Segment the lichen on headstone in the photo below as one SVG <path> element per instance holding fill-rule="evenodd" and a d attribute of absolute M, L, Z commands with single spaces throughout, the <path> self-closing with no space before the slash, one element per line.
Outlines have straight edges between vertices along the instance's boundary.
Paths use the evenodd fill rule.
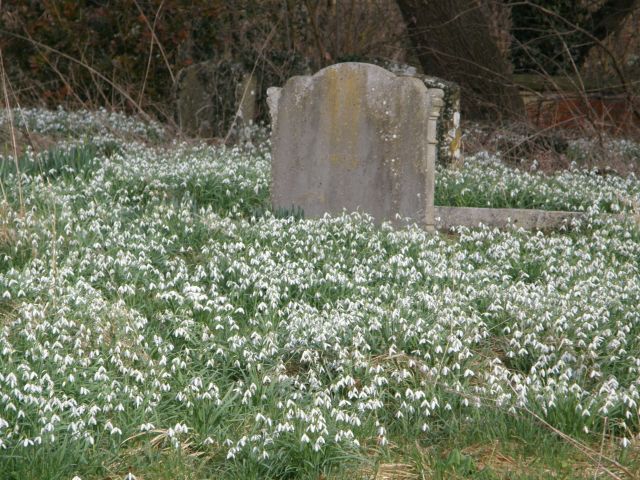
<path fill-rule="evenodd" d="M 433 197 L 434 193 L 437 120 L 442 106 L 442 89 L 428 89 L 421 79 L 410 76 L 398 76 L 378 66 L 361 63 L 344 63 L 330 66 L 311 76 L 302 76 L 290 78 L 282 89 L 269 89 L 273 120 L 272 139 L 272 201 L 275 209 L 302 209 L 307 216 L 316 216 L 360 210 L 371 215 L 378 221 L 412 220 L 432 229 L 434 223 Z"/>
<path fill-rule="evenodd" d="M 456 83 L 444 80 L 438 77 L 419 74 L 415 74 L 416 78 L 421 78 L 428 88 L 436 88 L 441 89 L 444 93 L 443 101 L 444 105 L 441 115 L 437 133 L 438 145 L 438 159 L 442 164 L 456 166 L 460 166 L 462 159 L 461 149 L 462 147 L 462 132 L 460 122 L 461 118 L 460 113 L 460 88 Z"/>
<path fill-rule="evenodd" d="M 438 143 L 438 162 L 444 165 L 453 166 L 462 166 L 462 132 L 460 122 L 461 118 L 460 109 L 460 86 L 454 82 L 441 78 L 420 73 L 419 68 L 405 63 L 400 63 L 378 58 L 361 60 L 372 63 L 386 69 L 399 76 L 411 76 L 421 79 L 427 88 L 437 88 L 444 91 L 444 106 L 440 116 L 437 135 Z"/>

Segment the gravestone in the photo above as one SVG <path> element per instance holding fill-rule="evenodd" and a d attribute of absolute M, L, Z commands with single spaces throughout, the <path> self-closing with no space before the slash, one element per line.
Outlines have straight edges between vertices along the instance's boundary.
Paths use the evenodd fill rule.
<path fill-rule="evenodd" d="M 461 167 L 463 162 L 462 151 L 462 138 L 460 106 L 460 87 L 455 83 L 438 77 L 420 74 L 415 67 L 405 64 L 400 64 L 374 59 L 373 63 L 399 76 L 410 76 L 420 79 L 428 89 L 443 89 L 443 106 L 439 116 L 437 134 L 437 162 L 446 166 Z M 277 87 L 270 87 L 267 91 L 267 101 L 272 122 L 272 130 L 277 119 L 277 97 L 281 88 Z"/>
<path fill-rule="evenodd" d="M 282 89 L 271 89 L 270 108 L 272 112 L 272 201 L 275 209 L 302 209 L 306 217 L 312 217 L 358 210 L 372 215 L 376 221 L 407 221 L 420 223 L 430 230 L 434 227 L 434 192 L 437 122 L 442 105 L 443 90 L 428 89 L 422 80 L 409 76 L 399 76 L 373 64 L 343 63 L 330 66 L 311 76 L 291 77 Z"/>
<path fill-rule="evenodd" d="M 243 62 L 223 58 L 201 62 L 185 67 L 178 73 L 175 86 L 176 118 L 182 132 L 187 135 L 207 138 L 231 136 L 232 140 L 241 140 L 246 132 L 245 128 L 253 123 L 267 122 L 266 85 L 281 84 L 290 76 L 309 73 L 307 58 L 294 54 L 271 51 L 267 57 L 262 56 L 254 62 L 247 59 Z"/>
<path fill-rule="evenodd" d="M 422 74 L 413 66 L 407 64 L 391 62 L 384 59 L 373 59 L 374 63 L 396 74 L 412 76 L 422 80 L 428 89 L 436 88 L 444 91 L 443 100 L 444 104 L 440 113 L 438 124 L 437 139 L 438 150 L 437 155 L 437 161 L 444 165 L 458 167 L 462 166 L 462 132 L 460 122 L 460 88 L 458 84 L 438 77 Z"/>
<path fill-rule="evenodd" d="M 24 135 L 8 121 L 0 123 L 0 157 L 11 157 L 16 153 L 14 150 L 14 140 L 15 142 L 15 146 L 17 150 L 21 150 L 20 146 L 24 143 Z M 21 151 L 17 152 L 21 154 Z"/>
<path fill-rule="evenodd" d="M 235 98 L 237 99 L 237 121 L 241 121 L 242 125 L 249 125 L 253 123 L 257 116 L 257 104 L 258 84 L 256 76 L 250 73 L 244 74 L 241 82 L 237 85 Z"/>
<path fill-rule="evenodd" d="M 245 110 L 245 116 L 256 111 L 248 105 L 255 95 L 244 95 L 251 80 L 241 64 L 226 62 L 207 61 L 188 66 L 181 70 L 178 75 L 176 85 L 177 121 L 182 132 L 188 135 L 209 138 L 220 136 L 224 136 L 232 124 L 237 113 L 239 106 Z"/>
<path fill-rule="evenodd" d="M 462 165 L 462 137 L 460 107 L 460 88 L 456 83 L 432 76 L 419 74 L 413 74 L 424 82 L 428 89 L 435 88 L 443 90 L 444 94 L 443 99 L 443 106 L 438 124 L 437 138 L 438 146 L 438 161 L 444 165 L 448 166 L 459 167 Z"/>

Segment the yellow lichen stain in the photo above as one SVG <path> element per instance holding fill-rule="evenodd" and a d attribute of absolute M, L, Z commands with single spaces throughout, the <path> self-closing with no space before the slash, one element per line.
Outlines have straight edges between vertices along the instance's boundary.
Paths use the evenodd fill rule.
<path fill-rule="evenodd" d="M 302 199 L 303 203 L 307 203 L 310 202 L 323 204 L 326 202 L 326 198 L 323 192 L 321 192 L 313 190 L 314 191 L 309 191 L 305 193 L 302 195 Z"/>
<path fill-rule="evenodd" d="M 449 149 L 451 154 L 455 156 L 456 152 L 459 151 L 461 142 L 461 129 L 457 128 L 454 136 L 450 144 Z"/>
<path fill-rule="evenodd" d="M 330 154 L 329 159 L 333 165 L 345 167 L 349 170 L 355 170 L 359 164 L 359 159 L 355 156 L 350 156 L 335 154 Z"/>
<path fill-rule="evenodd" d="M 346 69 L 339 75 L 337 69 L 331 69 L 326 73 L 327 81 L 326 98 L 329 116 L 330 153 L 329 160 L 333 165 L 346 167 L 351 170 L 356 169 L 359 163 L 358 155 L 359 125 L 363 107 L 362 100 L 366 93 L 366 76 L 363 72 L 350 69 Z"/>

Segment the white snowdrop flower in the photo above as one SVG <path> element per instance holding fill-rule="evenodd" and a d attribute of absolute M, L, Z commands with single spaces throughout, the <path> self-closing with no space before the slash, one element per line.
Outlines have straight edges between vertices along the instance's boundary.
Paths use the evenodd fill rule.
<path fill-rule="evenodd" d="M 13 433 L 13 419 L 39 425 L 45 441 L 90 442 L 94 424 L 117 435 L 113 422 L 132 417 L 141 407 L 149 419 L 164 402 L 178 401 L 186 411 L 203 402 L 219 408 L 233 395 L 259 426 L 249 437 L 224 439 L 231 459 L 246 450 L 258 459 L 278 437 L 302 429 L 313 447 L 321 436 L 327 444 L 347 441 L 356 446 L 370 420 L 390 408 L 414 422 L 418 407 L 423 422 L 436 411 L 446 417 L 451 408 L 444 397 L 426 399 L 432 381 L 459 396 L 463 408 L 481 408 L 486 401 L 518 416 L 520 407 L 536 403 L 548 416 L 565 397 L 577 402 L 577 413 L 600 421 L 605 412 L 624 411 L 630 422 L 636 416 L 640 364 L 634 332 L 640 316 L 633 307 L 640 291 L 635 260 L 640 253 L 635 230 L 617 220 L 600 218 L 598 212 L 635 211 L 619 197 L 640 200 L 639 179 L 576 170 L 551 175 L 510 168 L 489 152 L 468 157 L 462 169 L 437 168 L 438 189 L 492 204 L 535 199 L 542 209 L 566 209 L 586 212 L 587 218 L 572 233 L 460 228 L 451 242 L 412 227 L 379 226 L 360 214 L 297 221 L 247 213 L 247 198 L 269 195 L 270 146 L 254 144 L 249 155 L 243 149 L 174 143 L 162 150 L 138 141 L 125 143 L 102 130 L 149 131 L 126 117 L 104 113 L 47 112 L 26 114 L 37 130 L 84 132 L 96 142 L 116 141 L 119 150 L 81 179 L 22 175 L 29 184 L 25 215 L 16 215 L 14 205 L 4 211 L 19 244 L 38 253 L 21 268 L 8 268 L 0 274 L 0 292 L 21 297 L 12 315 L 10 333 L 0 329 L 0 356 L 10 359 L 0 373 L 0 415 L 0 448 L 22 448 L 23 433 Z M 205 386 L 209 374 L 227 369 L 250 373 L 250 379 L 224 391 Z M 50 218 L 35 205 L 55 204 L 59 243 L 52 242 Z M 172 445 L 179 445 L 187 419 L 178 417 L 169 431 Z M 217 192 L 228 206 L 198 201 L 200 188 Z M 499 358 L 486 358 L 486 347 L 498 336 L 501 342 Z M 49 245 L 61 246 L 55 279 Z M 136 295 L 150 299 L 142 315 Z M 16 197 L 16 182 L 8 181 L 9 197 Z M 71 138 L 61 148 L 67 151 L 79 142 Z M 152 424 L 142 423 L 140 431 L 155 430 Z M 136 425 L 119 424 L 126 432 Z"/>
<path fill-rule="evenodd" d="M 15 388 L 17 384 L 17 379 L 14 373 L 12 372 L 5 377 L 5 383 L 11 388 Z"/>
<path fill-rule="evenodd" d="M 322 447 L 325 443 L 324 437 L 321 436 L 317 438 L 317 439 L 313 446 L 313 450 L 317 452 L 321 450 Z"/>
<path fill-rule="evenodd" d="M 188 427 L 184 424 L 180 423 L 176 423 L 176 424 L 173 429 L 177 434 L 186 433 L 188 433 Z"/>
<path fill-rule="evenodd" d="M 309 437 L 305 434 L 303 434 L 300 439 L 301 443 L 305 444 L 306 443 L 310 443 L 310 441 Z"/>

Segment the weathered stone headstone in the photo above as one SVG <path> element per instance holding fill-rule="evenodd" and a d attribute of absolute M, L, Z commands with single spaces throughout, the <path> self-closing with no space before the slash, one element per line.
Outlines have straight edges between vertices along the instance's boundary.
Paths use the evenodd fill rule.
<path fill-rule="evenodd" d="M 437 156 L 436 161 L 446 166 L 461 167 L 463 159 L 462 154 L 462 137 L 460 103 L 460 87 L 456 83 L 437 77 L 419 73 L 415 67 L 405 64 L 399 64 L 378 59 L 373 59 L 373 64 L 380 66 L 399 76 L 412 76 L 423 81 L 427 89 L 443 89 L 443 105 L 439 117 L 437 132 Z M 270 87 L 267 92 L 268 96 L 267 100 L 272 121 L 277 118 L 277 102 L 273 100 L 275 93 L 281 89 L 277 87 Z"/>
<path fill-rule="evenodd" d="M 238 106 L 236 115 L 238 120 L 244 125 L 249 125 L 253 123 L 257 115 L 257 106 L 258 84 L 256 76 L 250 73 L 246 73 L 243 77 L 241 82 L 237 85 L 236 94 L 237 104 Z"/>
<path fill-rule="evenodd" d="M 184 134 L 208 138 L 229 136 L 235 140 L 241 139 L 246 132 L 244 128 L 252 123 L 260 123 L 268 120 L 266 100 L 266 86 L 283 83 L 289 76 L 309 73 L 307 59 L 298 55 L 274 51 L 266 58 L 260 57 L 256 62 L 250 61 L 240 62 L 230 59 L 218 59 L 197 63 L 184 68 L 178 73 L 175 92 L 176 108 L 176 120 Z"/>
<path fill-rule="evenodd" d="M 276 209 L 302 209 L 306 216 L 319 216 L 325 213 L 337 214 L 359 210 L 370 214 L 378 221 L 406 219 L 420 223 L 432 230 L 434 223 L 434 191 L 437 121 L 442 105 L 442 89 L 428 89 L 420 79 L 408 76 L 398 76 L 378 66 L 361 63 L 344 63 L 328 67 L 311 76 L 291 77 L 281 91 L 271 90 L 271 108 L 274 116 L 272 167 L 272 202 Z"/>
<path fill-rule="evenodd" d="M 177 115 L 178 123 L 182 132 L 188 135 L 208 138 L 224 135 L 232 122 L 238 105 L 235 98 L 244 74 L 242 66 L 238 64 L 223 64 L 213 61 L 207 61 L 188 66 L 179 72 L 176 85 Z"/>
<path fill-rule="evenodd" d="M 445 165 L 459 167 L 462 163 L 462 132 L 460 122 L 460 86 L 454 82 L 437 77 L 419 73 L 417 69 L 411 65 L 391 62 L 383 59 L 377 59 L 374 63 L 398 75 L 412 76 L 422 80 L 428 89 L 436 88 L 443 90 L 443 107 L 441 111 L 438 124 L 437 137 L 438 150 L 437 161 Z"/>

